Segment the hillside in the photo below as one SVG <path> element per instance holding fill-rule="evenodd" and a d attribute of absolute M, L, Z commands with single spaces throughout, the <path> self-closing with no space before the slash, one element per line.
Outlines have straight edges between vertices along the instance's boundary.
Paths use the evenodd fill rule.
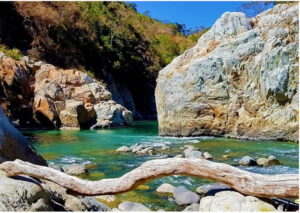
<path fill-rule="evenodd" d="M 187 37 L 180 32 L 175 24 L 164 24 L 145 15 L 138 13 L 132 5 L 121 2 L 24 2 L 2 3 L 0 9 L 0 44 L 9 49 L 17 48 L 23 55 L 27 55 L 34 60 L 41 60 L 62 68 L 75 68 L 87 73 L 91 76 L 103 81 L 108 87 L 114 100 L 132 111 L 135 118 L 151 119 L 156 117 L 156 111 L 154 95 L 155 81 L 158 71 L 168 64 L 175 57 L 196 43 L 198 35 Z"/>

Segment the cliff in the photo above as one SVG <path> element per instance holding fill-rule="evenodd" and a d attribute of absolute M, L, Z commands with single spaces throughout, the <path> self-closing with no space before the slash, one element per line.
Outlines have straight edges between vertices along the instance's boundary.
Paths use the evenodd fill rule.
<path fill-rule="evenodd" d="M 197 45 L 177 57 L 167 66 L 159 72 L 155 96 L 156 100 L 160 135 L 185 136 L 211 135 L 216 136 L 227 136 L 236 138 L 298 141 L 298 113 L 299 109 L 298 100 L 298 27 L 299 23 L 298 14 L 298 4 L 278 4 L 274 8 L 260 14 L 254 18 L 247 18 L 244 13 L 235 12 L 231 13 L 227 12 L 220 17 L 209 31 L 199 39 Z"/>
<path fill-rule="evenodd" d="M 62 69 L 46 63 L 33 61 L 25 57 L 18 61 L 11 58 L 0 52 L 0 101 L 4 110 L 9 117 L 14 120 L 18 120 L 20 125 L 31 128 L 35 126 L 42 127 L 58 128 L 63 127 L 70 128 L 101 128 L 105 127 L 131 125 L 132 120 L 132 113 L 121 105 L 112 100 L 112 96 L 105 84 L 92 78 L 87 74 L 75 69 Z"/>
<path fill-rule="evenodd" d="M 68 69 L 75 69 L 92 73 L 96 79 L 101 79 L 107 84 L 113 100 L 120 104 L 132 112 L 135 119 L 156 119 L 156 108 L 154 94 L 156 78 L 159 70 L 165 66 L 176 56 L 195 44 L 194 39 L 184 36 L 175 24 L 165 24 L 148 16 L 137 12 L 133 3 L 115 2 L 0 2 L 0 45 L 5 45 L 10 49 L 15 48 L 36 61 L 42 60 L 57 67 Z"/>

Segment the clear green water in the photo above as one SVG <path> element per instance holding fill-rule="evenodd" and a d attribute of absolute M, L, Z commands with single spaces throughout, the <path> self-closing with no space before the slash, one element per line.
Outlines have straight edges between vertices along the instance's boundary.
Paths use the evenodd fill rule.
<path fill-rule="evenodd" d="M 246 141 L 224 138 L 205 137 L 189 138 L 159 137 L 157 129 L 157 122 L 151 121 L 145 122 L 136 122 L 131 128 L 121 128 L 100 130 L 62 131 L 24 131 L 23 134 L 30 138 L 39 153 L 49 162 L 53 162 L 58 164 L 73 163 L 93 163 L 97 165 L 86 178 L 92 180 L 96 180 L 106 178 L 118 177 L 135 168 L 145 161 L 156 158 L 163 158 L 168 156 L 173 156 L 181 153 L 180 147 L 186 144 L 191 144 L 203 151 L 207 151 L 213 155 L 214 161 L 227 163 L 233 165 L 238 166 L 237 163 L 242 156 L 248 155 L 255 158 L 262 157 L 266 157 L 271 154 L 276 156 L 281 162 L 281 166 L 273 166 L 264 168 L 258 167 L 238 167 L 252 172 L 271 174 L 290 173 L 298 173 L 299 161 L 298 156 L 299 152 L 297 143 L 284 142 Z M 162 183 L 167 182 L 176 186 L 183 185 L 194 191 L 199 185 L 209 182 L 208 180 L 194 178 L 183 176 L 172 176 L 158 179 L 146 184 L 149 188 L 144 187 L 137 190 L 119 195 L 117 201 L 109 205 L 113 207 L 123 200 L 128 200 L 143 203 L 153 210 L 157 210 L 161 208 L 168 210 L 181 210 L 182 208 L 169 201 L 167 195 L 160 195 L 155 193 L 155 189 Z M 125 145 L 129 146 L 137 143 L 149 143 L 154 146 L 160 146 L 164 144 L 171 146 L 171 150 L 165 152 L 158 152 L 153 156 L 140 156 L 129 153 L 116 153 L 115 150 L 121 146 Z M 222 158 L 224 154 L 232 156 L 228 159 Z"/>

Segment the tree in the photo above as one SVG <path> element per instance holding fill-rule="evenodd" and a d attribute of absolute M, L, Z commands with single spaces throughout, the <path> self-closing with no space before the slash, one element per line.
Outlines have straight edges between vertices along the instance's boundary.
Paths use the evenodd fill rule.
<path fill-rule="evenodd" d="M 238 9 L 238 10 L 247 14 L 248 16 L 253 17 L 257 15 L 265 10 L 266 10 L 267 6 L 270 6 L 270 4 L 274 4 L 274 2 L 272 1 L 253 1 L 249 3 L 243 3 Z"/>

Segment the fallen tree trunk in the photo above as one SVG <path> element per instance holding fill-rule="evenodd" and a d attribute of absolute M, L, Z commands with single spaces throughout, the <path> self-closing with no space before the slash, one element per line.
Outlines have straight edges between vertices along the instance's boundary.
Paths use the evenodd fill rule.
<path fill-rule="evenodd" d="M 228 185 L 240 192 L 247 195 L 262 197 L 299 198 L 299 176 L 295 174 L 265 175 L 248 172 L 226 164 L 214 162 L 202 159 L 167 158 L 169 159 L 150 160 L 144 163 L 139 167 L 125 174 L 121 177 L 96 181 L 90 181 L 71 176 L 57 170 L 48 167 L 40 166 L 19 160 L 5 162 L 0 165 L 0 169 L 4 170 L 8 176 L 15 176 L 21 174 L 52 181 L 74 192 L 85 195 L 94 195 L 117 194 L 132 190 L 139 185 L 154 179 L 166 176 L 175 175 L 187 175 L 201 178 L 205 178 L 223 183 Z"/>

